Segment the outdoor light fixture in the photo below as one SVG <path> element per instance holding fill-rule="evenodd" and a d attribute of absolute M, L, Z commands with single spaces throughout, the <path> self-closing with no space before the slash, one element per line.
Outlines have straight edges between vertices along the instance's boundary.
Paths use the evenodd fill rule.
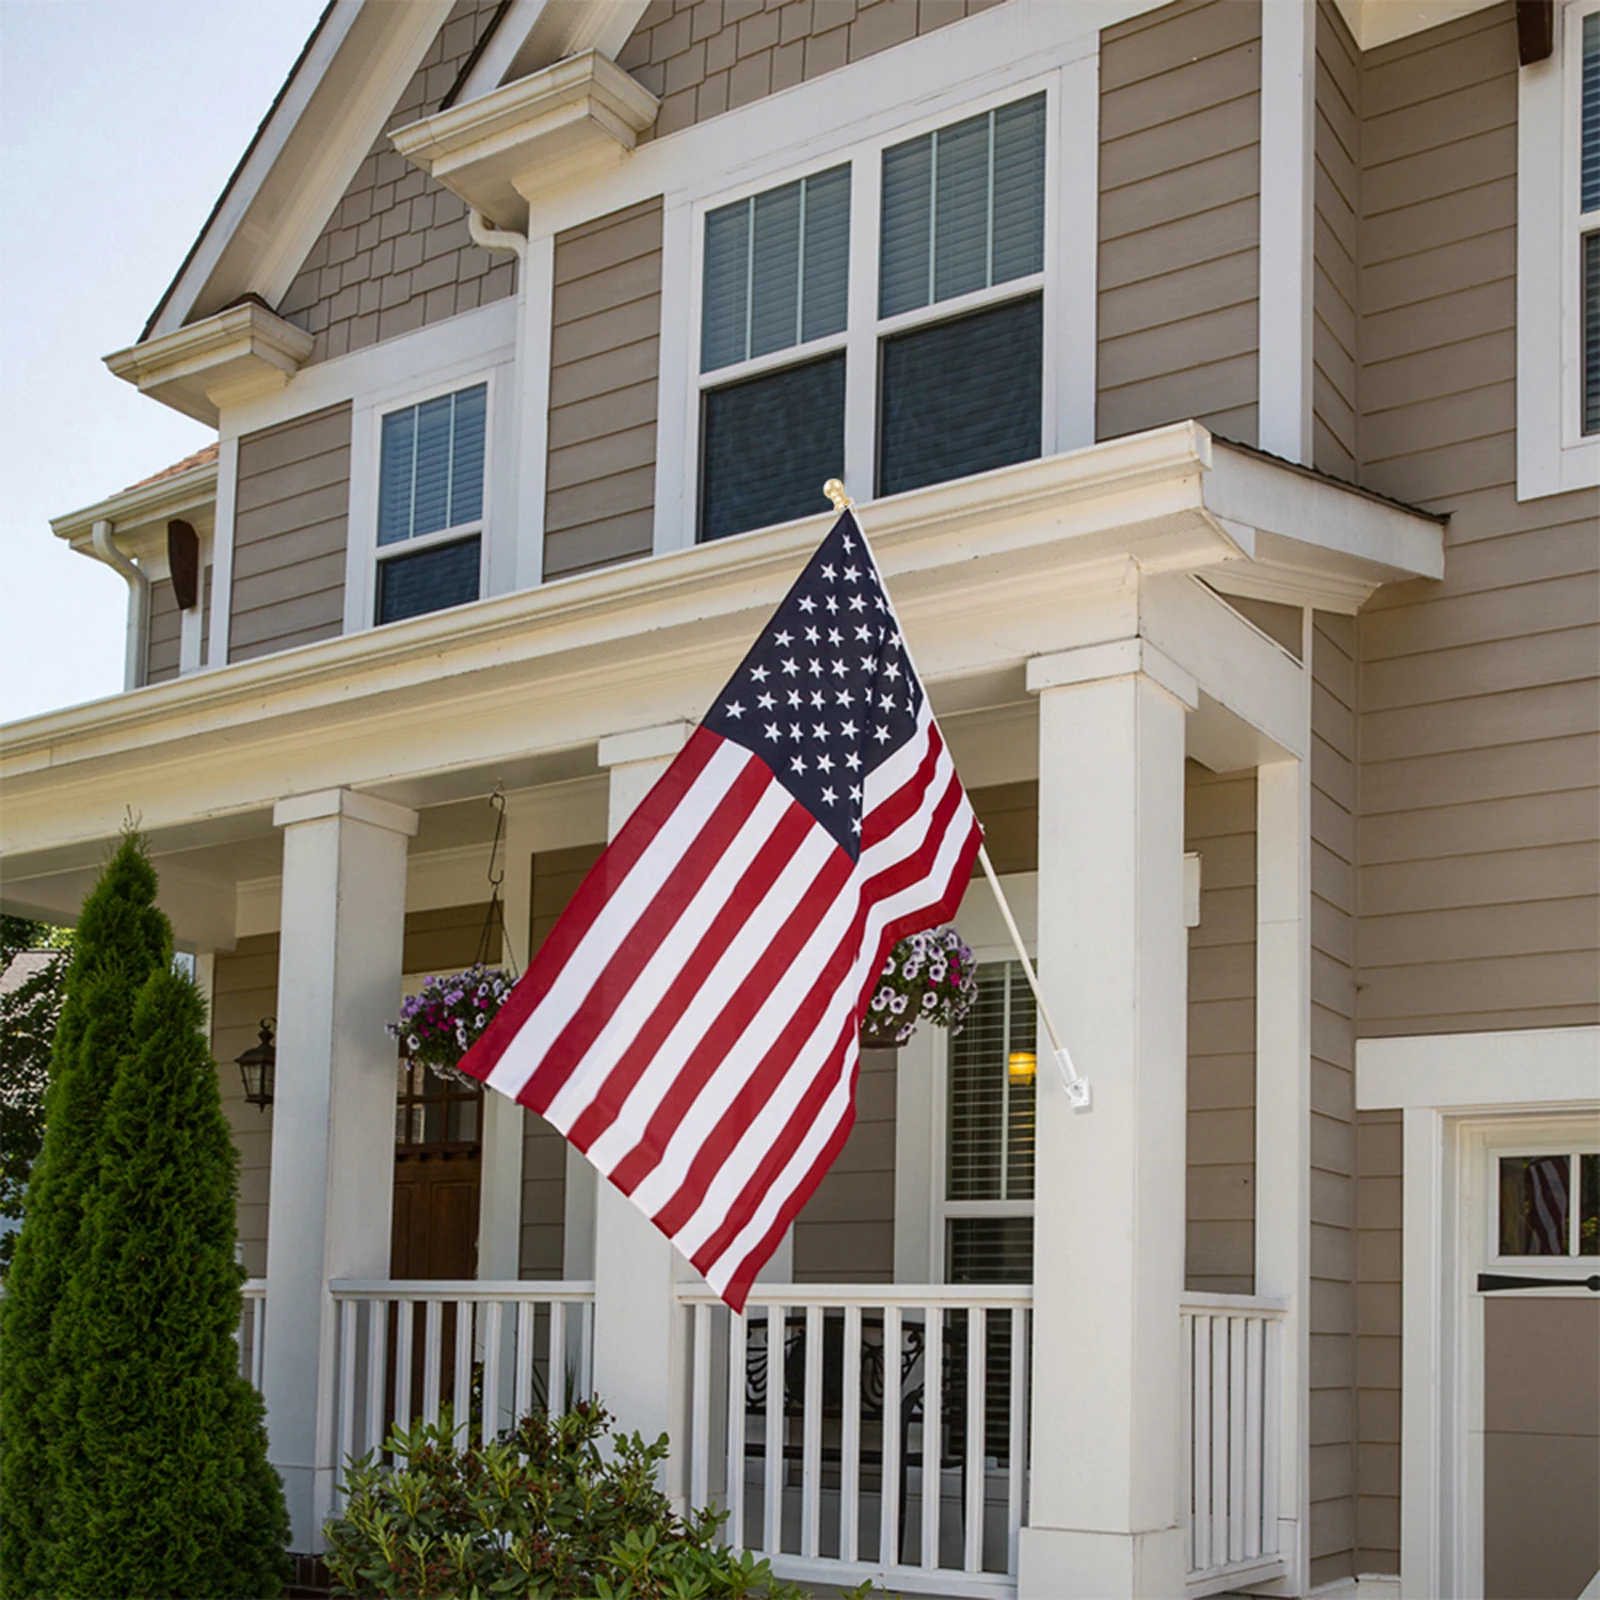
<path fill-rule="evenodd" d="M 275 1078 L 275 1048 L 272 1031 L 276 1018 L 261 1019 L 258 1044 L 244 1051 L 236 1060 L 243 1081 L 245 1100 L 263 1111 L 273 1103 Z"/>
<path fill-rule="evenodd" d="M 1036 1051 L 1013 1051 L 1008 1056 L 1008 1077 L 1012 1085 L 1020 1087 L 1031 1085 L 1035 1079 L 1037 1067 Z"/>

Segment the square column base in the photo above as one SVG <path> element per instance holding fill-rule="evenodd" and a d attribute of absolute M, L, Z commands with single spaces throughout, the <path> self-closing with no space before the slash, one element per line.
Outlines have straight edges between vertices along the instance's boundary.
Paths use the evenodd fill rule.
<path fill-rule="evenodd" d="M 1147 1597 L 1151 1600 L 1172 1600 L 1183 1595 L 1185 1567 L 1182 1530 L 1175 1528 L 1145 1533 L 1117 1533 L 1026 1527 L 1020 1530 L 1018 1600 L 1120 1600 L 1124 1597 Z"/>

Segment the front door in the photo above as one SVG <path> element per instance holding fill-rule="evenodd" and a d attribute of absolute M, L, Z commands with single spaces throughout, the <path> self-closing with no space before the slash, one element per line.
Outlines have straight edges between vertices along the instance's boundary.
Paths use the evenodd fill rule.
<path fill-rule="evenodd" d="M 1478 1269 L 1467 1281 L 1473 1457 L 1481 1487 L 1482 1590 L 1486 1600 L 1576 1600 L 1600 1569 L 1600 1295 L 1584 1287 L 1591 1274 L 1600 1274 L 1600 1158 L 1589 1125 L 1546 1123 L 1524 1129 L 1503 1126 L 1476 1143 Z"/>
<path fill-rule="evenodd" d="M 390 1276 L 396 1279 L 473 1279 L 476 1275 L 481 1160 L 482 1088 L 437 1075 L 430 1069 L 404 1061 L 400 1062 L 397 1104 L 393 1218 Z"/>

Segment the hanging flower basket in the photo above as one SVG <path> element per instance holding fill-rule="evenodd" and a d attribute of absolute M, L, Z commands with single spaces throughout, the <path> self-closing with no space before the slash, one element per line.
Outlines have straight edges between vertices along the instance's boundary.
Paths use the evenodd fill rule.
<path fill-rule="evenodd" d="M 976 966 L 972 953 L 953 926 L 919 933 L 900 941 L 891 952 L 861 1021 L 860 1038 L 863 1047 L 894 1047 L 908 1040 L 919 1022 L 928 1022 L 958 1034 L 977 995 Z"/>
<path fill-rule="evenodd" d="M 400 1042 L 402 1052 L 409 1060 L 425 1065 L 439 1075 L 475 1085 L 477 1081 L 457 1067 L 461 1059 L 511 993 L 512 981 L 502 972 L 479 963 L 461 972 L 427 979 L 419 993 L 403 1000 L 400 1019 L 385 1025 L 390 1036 Z"/>

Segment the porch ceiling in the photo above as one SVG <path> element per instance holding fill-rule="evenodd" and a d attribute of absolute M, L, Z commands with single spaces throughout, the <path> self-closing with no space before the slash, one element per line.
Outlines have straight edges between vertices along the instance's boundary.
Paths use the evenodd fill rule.
<path fill-rule="evenodd" d="M 594 775 L 600 736 L 699 715 L 828 524 L 821 516 L 550 583 L 541 588 L 193 676 L 6 726 L 0 770 L 6 797 L 0 843 L 8 903 L 25 904 L 27 882 L 89 870 L 131 811 L 163 855 L 194 852 L 197 871 L 272 841 L 271 807 L 282 796 L 344 785 L 417 807 L 447 805 L 491 790 L 567 783 Z M 1351 611 L 1380 583 L 1442 572 L 1442 535 L 1436 520 L 1231 445 L 1188 423 L 882 500 L 862 515 L 938 709 L 950 715 L 1025 702 L 1023 666 L 1030 657 L 1114 636 L 1093 631 L 1150 574 L 1203 571 L 1213 587 Z"/>

